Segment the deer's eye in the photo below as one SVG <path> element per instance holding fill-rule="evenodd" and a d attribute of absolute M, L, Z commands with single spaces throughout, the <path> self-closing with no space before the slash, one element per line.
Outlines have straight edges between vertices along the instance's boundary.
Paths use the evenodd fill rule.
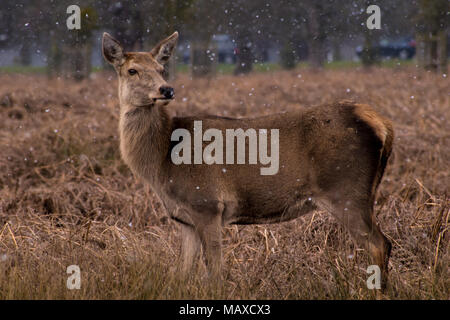
<path fill-rule="evenodd" d="M 133 75 L 137 74 L 137 71 L 134 69 L 129 69 L 128 71 L 129 75 Z"/>

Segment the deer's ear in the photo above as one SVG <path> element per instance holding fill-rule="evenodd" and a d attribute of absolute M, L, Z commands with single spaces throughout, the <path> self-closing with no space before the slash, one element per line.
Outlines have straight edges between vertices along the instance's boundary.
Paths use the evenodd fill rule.
<path fill-rule="evenodd" d="M 123 49 L 119 42 L 107 33 L 105 32 L 103 35 L 102 43 L 102 47 L 103 55 L 106 61 L 107 61 L 115 66 L 120 65 L 124 58 L 124 54 Z"/>
<path fill-rule="evenodd" d="M 151 53 L 155 60 L 161 64 L 166 64 L 169 60 L 172 54 L 177 42 L 178 38 L 178 32 L 174 32 L 172 35 L 158 43 L 152 50 Z"/>

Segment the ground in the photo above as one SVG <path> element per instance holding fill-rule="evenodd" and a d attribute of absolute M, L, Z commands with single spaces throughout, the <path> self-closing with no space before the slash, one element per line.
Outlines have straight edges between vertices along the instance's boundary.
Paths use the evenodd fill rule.
<path fill-rule="evenodd" d="M 60 79 L 49 80 L 43 75 L 20 75 L 12 73 L 0 75 L 0 261 L 0 299 L 22 298 L 33 299 L 101 299 L 105 298 L 140 299 L 219 298 L 232 299 L 372 299 L 377 295 L 366 286 L 368 260 L 366 252 L 356 247 L 346 231 L 327 213 L 320 211 L 283 224 L 228 227 L 224 229 L 223 287 L 213 289 L 202 265 L 188 281 L 183 281 L 176 272 L 180 247 L 180 231 L 177 225 L 166 218 L 164 211 L 151 189 L 134 177 L 120 158 L 118 146 L 118 107 L 116 75 L 108 72 L 95 72 L 91 79 L 78 83 Z M 303 68 L 288 72 L 280 71 L 252 74 L 240 77 L 221 75 L 213 79 L 191 80 L 187 74 L 180 74 L 174 82 L 176 98 L 168 107 L 174 114 L 185 115 L 203 113 L 239 117 L 263 115 L 346 99 L 368 104 L 393 121 L 395 130 L 394 150 L 378 192 L 376 204 L 377 221 L 393 245 L 389 287 L 382 297 L 386 299 L 450 299 L 448 222 L 449 214 L 450 123 L 448 118 L 450 106 L 449 81 L 447 75 L 427 73 L 410 66 L 396 68 L 354 69 L 347 68 L 333 69 L 318 72 Z M 69 290 L 66 286 L 68 265 L 78 265 L 81 270 L 81 290 Z"/>

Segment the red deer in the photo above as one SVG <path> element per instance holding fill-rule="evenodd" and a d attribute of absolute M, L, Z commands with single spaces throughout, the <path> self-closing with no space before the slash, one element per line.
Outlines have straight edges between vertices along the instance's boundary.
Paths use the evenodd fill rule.
<path fill-rule="evenodd" d="M 286 113 L 246 119 L 236 119 L 214 116 L 170 117 L 166 108 L 174 97 L 174 91 L 164 79 L 164 70 L 177 42 L 179 33 L 175 32 L 149 52 L 125 52 L 119 43 L 106 32 L 103 36 L 103 56 L 116 70 L 118 77 L 120 108 L 120 150 L 124 161 L 136 175 L 148 183 L 159 197 L 171 219 L 179 223 L 182 231 L 182 271 L 189 272 L 202 247 L 206 264 L 210 273 L 219 277 L 221 265 L 221 227 L 228 224 L 258 224 L 277 223 L 294 219 L 317 209 L 325 209 L 345 226 L 358 244 L 367 249 L 373 261 L 382 270 L 382 284 L 386 283 L 391 244 L 380 230 L 374 219 L 374 204 L 377 188 L 382 178 L 393 145 L 393 129 L 390 121 L 380 116 L 367 105 L 345 101 L 333 104 L 301 109 Z M 279 169 L 276 174 L 261 175 L 260 166 L 249 163 L 173 163 L 171 155 L 175 145 L 171 138 L 176 129 L 186 129 L 194 137 L 194 121 L 201 121 L 203 130 L 214 129 L 224 132 L 228 129 L 278 130 Z M 249 139 L 245 139 L 245 147 L 249 150 Z"/>

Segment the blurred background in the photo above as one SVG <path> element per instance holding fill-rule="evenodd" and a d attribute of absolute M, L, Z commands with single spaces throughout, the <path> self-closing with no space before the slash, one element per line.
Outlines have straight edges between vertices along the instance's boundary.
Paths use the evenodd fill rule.
<path fill-rule="evenodd" d="M 119 1 L 93 0 L 66 1 L 56 0 L 2 0 L 0 7 L 0 71 L 13 72 L 34 72 L 47 73 L 49 77 L 62 76 L 80 80 L 90 76 L 91 72 L 105 68 L 100 49 L 102 32 L 107 31 L 119 40 L 128 51 L 150 50 L 155 43 L 176 30 L 181 33 L 176 57 L 170 67 L 170 73 L 173 77 L 177 72 L 188 72 L 194 77 L 210 76 L 220 73 L 244 74 L 254 70 L 261 71 L 280 69 L 292 69 L 302 64 L 317 67 L 350 66 L 381 64 L 401 64 L 414 63 L 429 70 L 445 70 L 450 50 L 448 23 L 449 2 L 445 0 L 377 1 L 356 0 L 352 1 L 322 0 L 291 1 L 287 0 L 182 0 L 146 1 L 141 0 Z M 66 21 L 70 14 L 66 13 L 67 7 L 76 3 L 81 9 L 81 30 L 67 30 Z M 381 10 L 381 29 L 369 30 L 365 24 L 370 14 L 365 11 L 370 4 L 377 4 Z"/>
<path fill-rule="evenodd" d="M 206 284 L 203 264 L 188 284 L 178 280 L 175 268 L 181 245 L 179 226 L 169 218 L 154 191 L 135 177 L 121 159 L 118 134 L 119 106 L 116 77 L 111 66 L 105 64 L 101 54 L 102 32 L 108 32 L 120 41 L 127 50 L 150 50 L 156 43 L 178 30 L 180 37 L 176 52 L 167 69 L 176 96 L 166 110 L 176 116 L 207 114 L 239 118 L 260 116 L 289 111 L 345 99 L 367 104 L 394 122 L 395 134 L 394 148 L 375 202 L 378 223 L 394 245 L 390 265 L 390 287 L 384 295 L 386 299 L 448 299 L 450 295 L 450 169 L 450 104 L 448 68 L 449 42 L 449 0 L 295 0 L 161 0 L 157 1 L 65 0 L 0 0 L 0 299 L 375 299 L 374 291 L 366 289 L 368 255 L 353 244 L 347 231 L 329 215 L 319 211 L 282 224 L 225 227 L 223 233 L 225 286 L 220 294 Z M 82 271 L 82 290 L 68 290 L 66 267 L 78 264 Z M 381 11 L 381 29 L 368 29 L 368 5 L 378 5 Z M 68 9 L 72 4 L 80 7 L 81 26 L 80 30 L 68 30 Z"/>

